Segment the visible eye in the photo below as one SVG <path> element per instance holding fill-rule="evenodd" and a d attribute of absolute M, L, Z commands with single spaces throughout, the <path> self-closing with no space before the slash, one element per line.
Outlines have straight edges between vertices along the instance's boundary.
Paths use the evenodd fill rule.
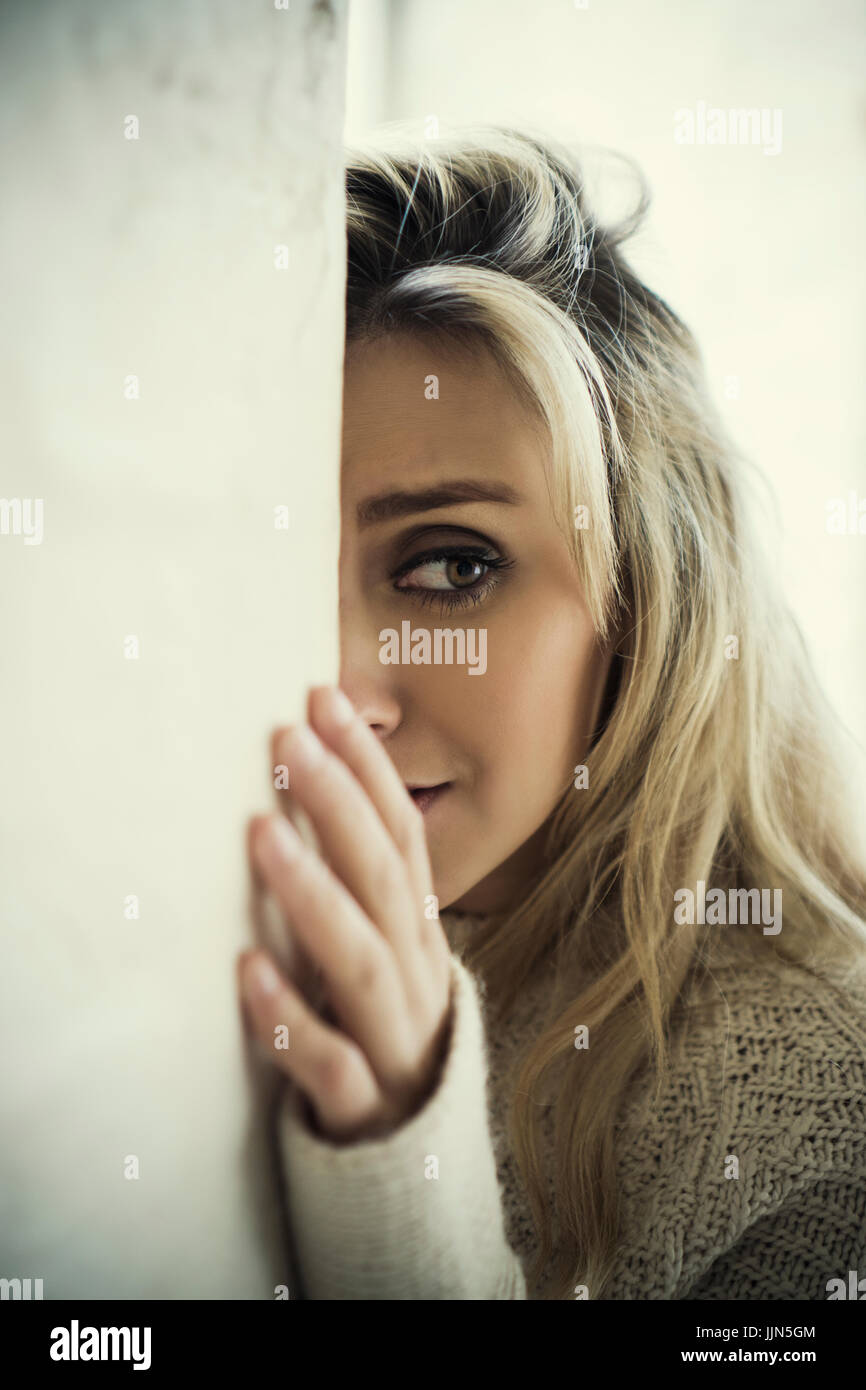
<path fill-rule="evenodd" d="M 512 566 L 514 562 L 488 549 L 470 546 L 442 546 L 414 556 L 391 577 L 396 578 L 395 588 L 404 593 L 410 593 L 423 604 L 433 602 L 450 609 L 484 601 L 499 582 L 495 574 Z M 416 582 L 405 582 L 414 578 Z"/>

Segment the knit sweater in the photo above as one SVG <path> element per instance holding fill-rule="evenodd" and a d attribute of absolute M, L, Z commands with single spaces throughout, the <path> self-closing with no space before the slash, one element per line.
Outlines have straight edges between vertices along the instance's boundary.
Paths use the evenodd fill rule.
<path fill-rule="evenodd" d="M 822 969 L 821 978 L 769 957 L 758 963 L 743 957 L 735 928 L 721 929 L 706 972 L 692 984 L 680 1025 L 671 1033 L 671 1074 L 654 1107 L 647 1073 L 636 1076 L 620 1108 L 614 1139 L 622 1218 L 615 1267 L 601 1297 L 620 1300 L 660 1299 L 824 1300 L 830 1281 L 866 1276 L 866 978 Z M 287 1082 L 278 1107 L 278 1133 L 293 1243 L 307 1299 L 537 1299 L 549 1296 L 545 1275 L 533 1286 L 529 1271 L 537 1246 L 532 1217 L 505 1129 L 509 1093 L 504 1078 L 516 1051 L 537 1035 L 552 979 L 548 966 L 522 994 L 506 1025 L 490 1023 L 485 984 L 462 963 L 463 948 L 479 919 L 445 911 L 441 920 L 452 949 L 452 1024 L 444 1062 L 434 1089 L 419 1111 L 387 1137 L 338 1145 L 312 1132 L 299 1088 Z M 553 1151 L 552 1111 L 543 1113 L 544 1144 Z M 592 1065 L 592 1044 L 574 1053 L 576 1065 Z"/>

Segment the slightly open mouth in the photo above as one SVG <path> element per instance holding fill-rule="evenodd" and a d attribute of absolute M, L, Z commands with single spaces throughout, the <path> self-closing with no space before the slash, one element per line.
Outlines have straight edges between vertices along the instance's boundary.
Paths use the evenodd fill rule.
<path fill-rule="evenodd" d="M 447 789 L 451 784 L 447 782 L 430 787 L 410 789 L 410 795 L 424 815 Z"/>

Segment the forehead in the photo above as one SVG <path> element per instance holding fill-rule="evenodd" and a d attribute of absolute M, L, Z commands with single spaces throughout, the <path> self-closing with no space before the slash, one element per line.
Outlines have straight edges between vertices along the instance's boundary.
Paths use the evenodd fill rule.
<path fill-rule="evenodd" d="M 406 485 L 409 479 L 426 483 L 443 474 L 497 477 L 525 490 L 534 480 L 543 487 L 547 449 L 547 431 L 488 348 L 414 334 L 395 333 L 371 342 L 353 342 L 347 347 L 344 370 L 342 438 L 343 487 L 351 492 L 367 489 L 371 483 Z"/>

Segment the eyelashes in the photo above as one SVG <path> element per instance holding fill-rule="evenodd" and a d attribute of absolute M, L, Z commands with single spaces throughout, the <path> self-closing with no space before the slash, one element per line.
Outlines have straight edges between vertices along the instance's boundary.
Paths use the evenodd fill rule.
<path fill-rule="evenodd" d="M 420 568 L 444 562 L 468 561 L 484 567 L 486 572 L 474 584 L 448 589 L 410 585 L 394 585 L 398 592 L 409 595 L 422 606 L 434 604 L 446 612 L 485 602 L 501 581 L 500 574 L 513 566 L 515 562 L 484 546 L 439 546 L 415 555 L 390 577 L 396 580 L 404 578 Z"/>

